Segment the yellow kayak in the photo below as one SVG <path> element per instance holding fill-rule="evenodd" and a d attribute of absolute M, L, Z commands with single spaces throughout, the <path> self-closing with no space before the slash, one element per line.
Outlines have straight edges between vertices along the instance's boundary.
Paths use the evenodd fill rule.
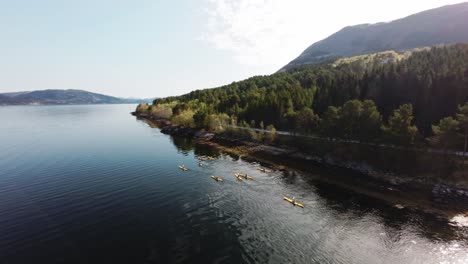
<path fill-rule="evenodd" d="M 253 177 L 249 176 L 246 174 L 238 173 L 233 174 L 238 178 L 246 179 L 251 180 L 253 180 Z"/>
<path fill-rule="evenodd" d="M 211 178 L 219 182 L 223 182 L 224 180 L 222 178 L 215 176 L 211 176 Z"/>
<path fill-rule="evenodd" d="M 266 173 L 270 173 L 273 171 L 268 169 L 262 168 L 256 168 L 260 171 Z"/>
<path fill-rule="evenodd" d="M 178 168 L 184 171 L 188 171 L 188 167 L 187 169 L 184 165 L 177 166 L 180 167 Z"/>
<path fill-rule="evenodd" d="M 238 179 L 236 180 L 242 181 L 243 179 L 243 177 L 237 173 L 233 175 Z"/>
<path fill-rule="evenodd" d="M 304 205 L 300 203 L 299 203 L 292 199 L 285 196 L 282 198 L 295 206 L 297 206 L 303 208 L 304 208 Z"/>

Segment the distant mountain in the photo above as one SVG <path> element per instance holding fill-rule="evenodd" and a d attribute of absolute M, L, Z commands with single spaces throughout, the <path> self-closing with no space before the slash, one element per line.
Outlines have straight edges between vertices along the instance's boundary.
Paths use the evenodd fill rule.
<path fill-rule="evenodd" d="M 389 50 L 401 51 L 421 47 L 437 46 L 436 45 L 468 42 L 468 2 L 459 4 L 446 6 L 426 11 L 386 23 L 368 24 L 347 27 L 325 39 L 315 43 L 309 47 L 298 57 L 280 70 L 283 71 L 307 64 L 315 64 L 327 61 L 331 61 L 343 57 L 347 57 Z"/>
<path fill-rule="evenodd" d="M 0 95 L 0 105 L 7 105 L 12 104 L 12 99 L 8 96 L 1 94 Z"/>
<path fill-rule="evenodd" d="M 37 91 L 33 91 L 9 93 L 0 93 L 0 105 L 61 105 L 84 104 L 117 104 L 132 103 L 151 102 L 153 99 L 131 99 L 119 98 L 90 92 L 82 90 L 39 90 Z"/>

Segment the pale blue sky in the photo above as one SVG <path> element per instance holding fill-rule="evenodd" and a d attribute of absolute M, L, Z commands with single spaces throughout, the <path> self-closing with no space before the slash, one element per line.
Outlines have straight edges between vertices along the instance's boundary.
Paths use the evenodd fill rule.
<path fill-rule="evenodd" d="M 77 1 L 57 0 L 0 0 L 0 92 L 46 89 L 81 89 L 122 97 L 157 97 L 181 94 L 197 89 L 213 87 L 255 75 L 272 73 L 291 60 L 312 43 L 326 37 L 344 26 L 368 22 L 388 21 L 430 8 L 464 1 L 444 0 L 404 1 L 377 1 L 359 0 L 355 1 L 271 0 L 176 0 L 172 1 L 142 0 L 81 0 Z"/>

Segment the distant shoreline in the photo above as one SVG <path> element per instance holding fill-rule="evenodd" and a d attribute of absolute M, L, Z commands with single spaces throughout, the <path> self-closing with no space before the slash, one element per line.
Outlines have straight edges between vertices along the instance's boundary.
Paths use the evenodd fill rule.
<path fill-rule="evenodd" d="M 22 106 L 32 106 L 30 107 L 39 106 L 79 106 L 98 105 L 135 105 L 135 103 L 88 103 L 89 104 L 85 103 L 81 104 L 0 104 L 0 107 Z"/>
<path fill-rule="evenodd" d="M 0 93 L 0 105 L 77 105 L 100 104 L 132 104 L 147 103 L 153 101 L 155 98 L 125 98 L 112 96 L 81 90 L 69 89 L 65 90 L 55 89 L 50 89 L 46 90 L 41 90 L 27 91 L 4 93 Z"/>

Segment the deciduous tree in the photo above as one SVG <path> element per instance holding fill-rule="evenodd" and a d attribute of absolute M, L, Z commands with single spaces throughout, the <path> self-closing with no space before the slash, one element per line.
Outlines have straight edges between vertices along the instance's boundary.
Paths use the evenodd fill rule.
<path fill-rule="evenodd" d="M 386 133 L 390 141 L 396 144 L 401 145 L 408 146 L 413 144 L 418 131 L 417 127 L 413 123 L 414 116 L 413 115 L 413 108 L 411 104 L 403 104 L 398 109 L 394 110 L 392 114 L 389 118 L 388 124 L 382 128 Z"/>

